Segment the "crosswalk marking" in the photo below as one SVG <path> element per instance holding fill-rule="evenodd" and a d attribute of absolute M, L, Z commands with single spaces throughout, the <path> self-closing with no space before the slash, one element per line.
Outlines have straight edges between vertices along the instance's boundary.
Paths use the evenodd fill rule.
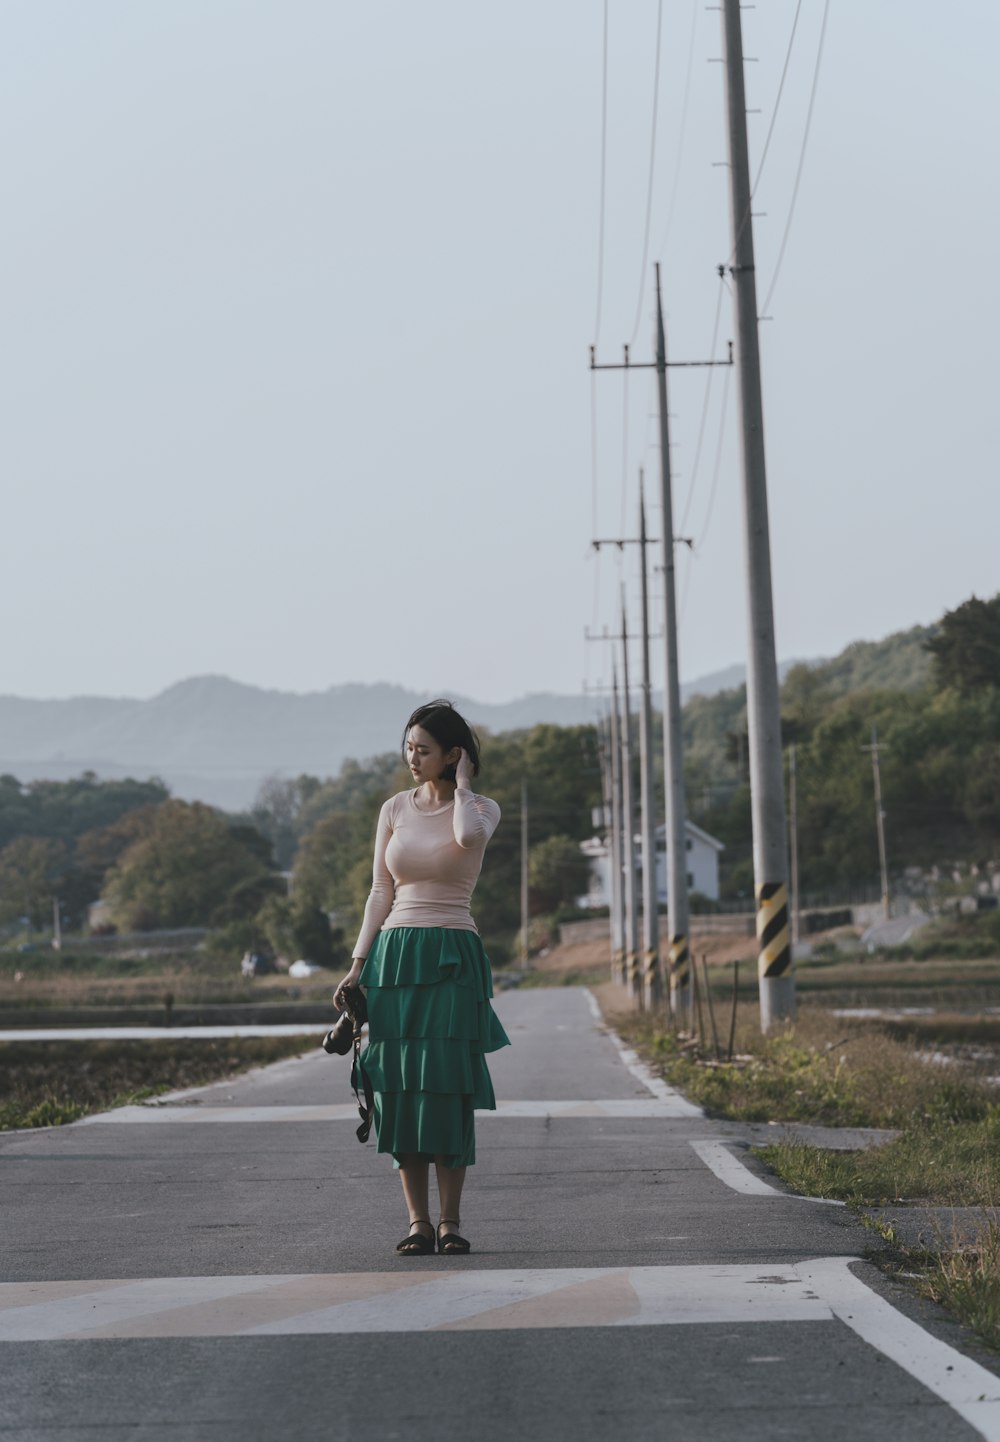
<path fill-rule="evenodd" d="M 123 1107 L 82 1119 L 73 1125 L 249 1123 L 359 1121 L 356 1103 L 294 1105 L 214 1106 L 197 1103 L 175 1105 L 151 1103 Z M 525 1100 L 499 1101 L 496 1110 L 477 1112 L 477 1120 L 524 1118 L 682 1119 L 702 1115 L 680 1096 L 669 1095 L 662 1097 L 615 1098 L 604 1100 Z"/>
<path fill-rule="evenodd" d="M 840 1321 L 949 1405 L 989 1442 L 1000 1442 L 1000 1379 L 905 1317 L 851 1272 L 852 1257 L 827 1257 L 790 1265 L 478 1270 L 465 1264 L 417 1263 L 412 1271 L 317 1275 L 198 1277 L 0 1284 L 0 1343 L 135 1338 L 305 1335 L 550 1328 Z"/>
<path fill-rule="evenodd" d="M 828 1321 L 833 1314 L 794 1267 L 728 1266 L 483 1270 L 449 1263 L 447 1272 L 439 1265 L 409 1272 L 276 1276 L 182 1277 L 76 1283 L 0 1283 L 0 1342 L 146 1336 L 269 1335 L 427 1331 L 474 1327 L 551 1327 L 653 1325 L 747 1321 Z"/>

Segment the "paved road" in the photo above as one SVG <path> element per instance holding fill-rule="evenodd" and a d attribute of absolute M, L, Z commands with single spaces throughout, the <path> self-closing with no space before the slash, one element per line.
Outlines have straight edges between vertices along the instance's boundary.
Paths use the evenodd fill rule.
<path fill-rule="evenodd" d="M 3 1222 L 0 1303 L 1 1442 L 278 1442 L 469 1442 L 587 1442 L 617 1434 L 635 1442 L 753 1442 L 757 1439 L 1000 1439 L 1000 1379 L 959 1350 L 960 1331 L 895 1291 L 860 1261 L 867 1237 L 844 1208 L 781 1195 L 739 1147 L 740 1128 L 708 1121 L 640 1068 L 600 1029 L 585 991 L 507 993 L 497 1004 L 515 1046 L 493 1059 L 499 1114 L 482 1118 L 463 1222 L 477 1250 L 468 1258 L 398 1259 L 393 1249 L 405 1222 L 391 1163 L 355 1141 L 344 1059 L 310 1055 L 225 1083 L 52 1131 L 0 1135 Z"/>

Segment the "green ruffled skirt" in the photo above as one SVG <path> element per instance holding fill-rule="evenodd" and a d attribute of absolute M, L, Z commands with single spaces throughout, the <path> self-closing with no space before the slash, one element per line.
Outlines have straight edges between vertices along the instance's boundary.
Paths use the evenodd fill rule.
<path fill-rule="evenodd" d="M 466 930 L 428 927 L 400 927 L 381 930 L 370 950 L 359 980 L 367 990 L 369 1042 L 362 1056 L 375 1094 L 375 1127 L 379 1151 L 392 1153 L 397 1164 L 403 1154 L 419 1153 L 441 1157 L 449 1168 L 470 1165 L 475 1161 L 474 1109 L 495 1110 L 495 1096 L 484 1055 L 511 1043 L 491 1006 L 493 991 L 491 968 L 478 933 Z"/>

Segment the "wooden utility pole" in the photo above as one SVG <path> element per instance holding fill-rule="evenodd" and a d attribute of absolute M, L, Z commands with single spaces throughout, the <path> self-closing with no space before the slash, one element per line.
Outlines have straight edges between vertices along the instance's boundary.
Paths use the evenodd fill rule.
<path fill-rule="evenodd" d="M 726 68 L 731 197 L 732 259 L 730 270 L 734 286 L 743 470 L 743 509 L 748 605 L 747 701 L 761 1028 L 766 1033 L 773 1024 L 795 1017 L 795 993 L 788 911 L 788 867 L 778 679 L 775 648 L 750 180 L 747 142 L 740 0 L 722 0 L 723 39 Z"/>
<path fill-rule="evenodd" d="M 890 919 L 890 903 L 884 825 L 884 813 L 882 805 L 879 756 L 880 748 L 877 736 L 877 726 L 873 723 L 871 729 L 871 745 L 862 749 L 870 753 L 872 760 L 877 834 L 880 868 L 881 890 L 881 901 L 884 920 Z"/>
<path fill-rule="evenodd" d="M 642 669 L 640 721 L 640 768 L 642 859 L 642 908 L 643 930 L 642 981 L 643 1006 L 649 1011 L 657 1007 L 662 999 L 662 983 L 659 952 L 659 922 L 654 784 L 653 777 L 652 711 L 647 566 L 646 559 L 647 537 L 643 474 L 640 470 L 640 517 L 639 538 L 641 589 L 641 625 Z"/>
<path fill-rule="evenodd" d="M 623 843 L 625 938 L 625 982 L 630 993 L 641 1006 L 642 992 L 638 961 L 638 917 L 634 839 L 635 827 L 632 775 L 631 711 L 628 660 L 628 637 L 624 593 L 622 599 L 622 628 L 621 632 L 622 662 L 621 766 L 623 807 Z"/>

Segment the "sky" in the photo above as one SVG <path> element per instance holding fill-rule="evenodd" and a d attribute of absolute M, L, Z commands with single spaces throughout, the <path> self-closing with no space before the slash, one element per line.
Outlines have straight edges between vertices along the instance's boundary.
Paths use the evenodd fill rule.
<path fill-rule="evenodd" d="M 487 701 L 599 687 L 609 676 L 609 646 L 584 638 L 617 626 L 619 588 L 637 615 L 637 547 L 593 552 L 592 539 L 636 535 L 639 467 L 646 470 L 651 532 L 659 537 L 659 455 L 650 373 L 589 372 L 588 346 L 604 361 L 652 356 L 652 261 L 661 260 L 670 359 L 721 357 L 734 333 L 732 294 L 717 275 L 731 253 L 720 15 L 699 0 L 608 0 L 605 130 L 604 0 L 347 4 L 345 0 L 6 0 L 0 9 L 2 490 L 0 694 L 149 696 L 188 676 L 213 673 L 284 691 L 380 680 Z M 762 370 L 778 657 L 813 658 L 935 618 L 969 597 L 1000 591 L 996 354 L 1000 315 L 1000 169 L 997 165 L 999 8 L 985 0 L 762 0 L 743 12 L 759 302 Z M 745 603 L 735 379 L 727 370 L 670 371 L 675 532 L 695 545 L 678 544 L 681 674 L 689 680 L 745 659 Z M 652 577 L 654 617 L 663 611 L 659 572 Z"/>

